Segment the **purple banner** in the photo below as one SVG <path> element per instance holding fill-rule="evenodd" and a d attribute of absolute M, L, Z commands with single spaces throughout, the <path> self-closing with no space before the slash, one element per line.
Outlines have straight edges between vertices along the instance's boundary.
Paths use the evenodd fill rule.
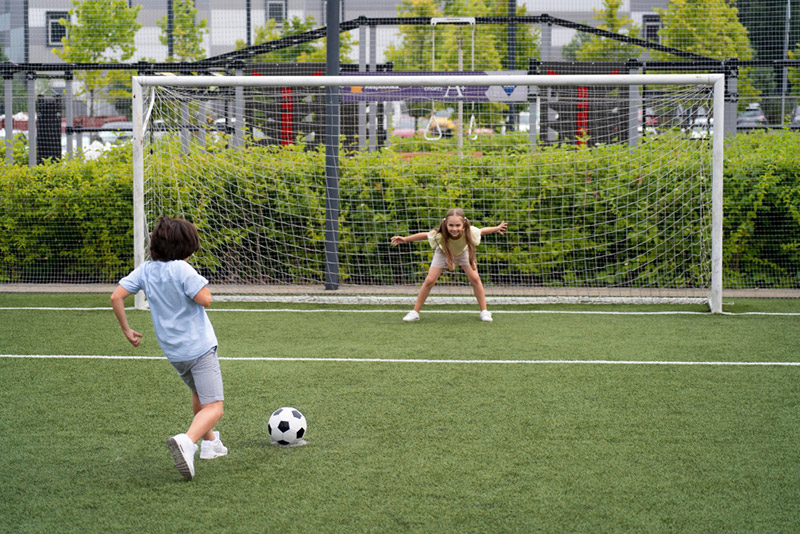
<path fill-rule="evenodd" d="M 397 101 L 479 102 L 502 101 L 527 101 L 527 86 L 407 86 L 403 87 L 395 86 L 386 86 L 378 87 L 366 86 L 352 86 L 342 87 L 340 93 L 340 102 Z M 421 76 L 434 75 L 452 75 L 456 73 L 423 72 L 415 72 L 371 73 L 352 73 L 347 75 L 362 75 L 367 76 L 380 74 L 385 75 Z M 487 75 L 487 72 L 464 72 L 457 75 Z"/>

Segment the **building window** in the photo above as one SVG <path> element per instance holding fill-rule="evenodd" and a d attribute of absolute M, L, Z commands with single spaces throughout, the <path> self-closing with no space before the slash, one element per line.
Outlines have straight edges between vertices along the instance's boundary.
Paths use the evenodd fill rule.
<path fill-rule="evenodd" d="M 266 10 L 268 20 L 271 19 L 275 20 L 277 23 L 281 23 L 285 20 L 284 6 L 284 2 L 282 1 L 267 1 Z"/>
<path fill-rule="evenodd" d="M 643 36 L 644 40 L 659 43 L 660 39 L 658 33 L 662 26 L 659 15 L 645 14 L 643 17 Z"/>
<path fill-rule="evenodd" d="M 48 44 L 50 46 L 63 46 L 61 39 L 67 36 L 66 28 L 58 22 L 63 18 L 63 19 L 69 20 L 69 12 L 63 11 L 51 11 L 46 13 L 47 34 Z"/>

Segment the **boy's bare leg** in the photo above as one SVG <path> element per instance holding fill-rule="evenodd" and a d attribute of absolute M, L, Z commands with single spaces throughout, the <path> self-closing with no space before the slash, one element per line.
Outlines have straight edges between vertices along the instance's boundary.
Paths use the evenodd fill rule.
<path fill-rule="evenodd" d="M 203 405 L 200 402 L 199 397 L 196 393 L 192 393 L 192 399 L 193 409 L 195 416 L 186 434 L 195 444 L 200 438 L 211 441 L 215 439 L 213 431 L 214 427 L 223 414 L 223 401 L 218 401 Z"/>

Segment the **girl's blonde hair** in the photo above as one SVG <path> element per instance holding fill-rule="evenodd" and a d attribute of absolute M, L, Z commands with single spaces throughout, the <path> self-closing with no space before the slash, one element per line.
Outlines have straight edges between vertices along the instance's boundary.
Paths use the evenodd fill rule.
<path fill-rule="evenodd" d="M 461 218 L 469 257 L 469 263 L 472 268 L 477 270 L 477 265 L 475 255 L 475 245 L 472 240 L 471 225 L 463 210 L 459 208 L 455 208 L 448 211 L 436 231 L 442 236 L 442 247 L 445 253 L 448 266 L 452 269 L 455 269 L 455 258 L 449 246 L 449 236 L 446 225 L 448 217 L 456 216 Z"/>

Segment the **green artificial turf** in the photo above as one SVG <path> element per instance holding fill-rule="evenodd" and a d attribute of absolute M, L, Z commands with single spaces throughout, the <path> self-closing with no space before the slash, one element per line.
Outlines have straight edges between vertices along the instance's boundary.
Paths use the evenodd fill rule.
<path fill-rule="evenodd" d="M 166 437 L 185 430 L 191 417 L 188 391 L 165 360 L 0 358 L 0 476 L 3 482 L 0 516 L 7 532 L 176 532 L 205 529 L 224 532 L 795 532 L 800 514 L 800 366 L 645 365 L 582 363 L 474 363 L 478 360 L 555 360 L 766 362 L 799 362 L 800 316 L 496 314 L 493 324 L 480 323 L 476 314 L 427 313 L 419 323 L 404 324 L 401 310 L 391 313 L 210 311 L 220 344 L 226 397 L 225 414 L 217 428 L 230 452 L 225 458 L 196 461 L 197 478 L 189 483 L 179 475 L 165 444 Z M 127 344 L 110 309 L 93 311 L 0 310 L 0 354 L 160 355 L 147 312 L 128 311 L 131 324 L 146 335 L 138 350 Z M 265 424 L 274 408 L 295 405 L 308 418 L 308 446 L 284 448 L 270 445 Z M 0 306 L 57 305 L 62 296 L 27 297 L 0 294 Z M 796 304 L 792 301 L 741 301 L 735 306 L 761 312 Z M 107 296 L 72 296 L 72 305 L 108 307 Z M 244 360 L 244 358 L 305 357 L 323 361 Z M 391 360 L 452 360 L 446 364 Z M 632 311 L 652 308 L 611 307 Z M 598 307 L 555 308 L 593 310 Z"/>

